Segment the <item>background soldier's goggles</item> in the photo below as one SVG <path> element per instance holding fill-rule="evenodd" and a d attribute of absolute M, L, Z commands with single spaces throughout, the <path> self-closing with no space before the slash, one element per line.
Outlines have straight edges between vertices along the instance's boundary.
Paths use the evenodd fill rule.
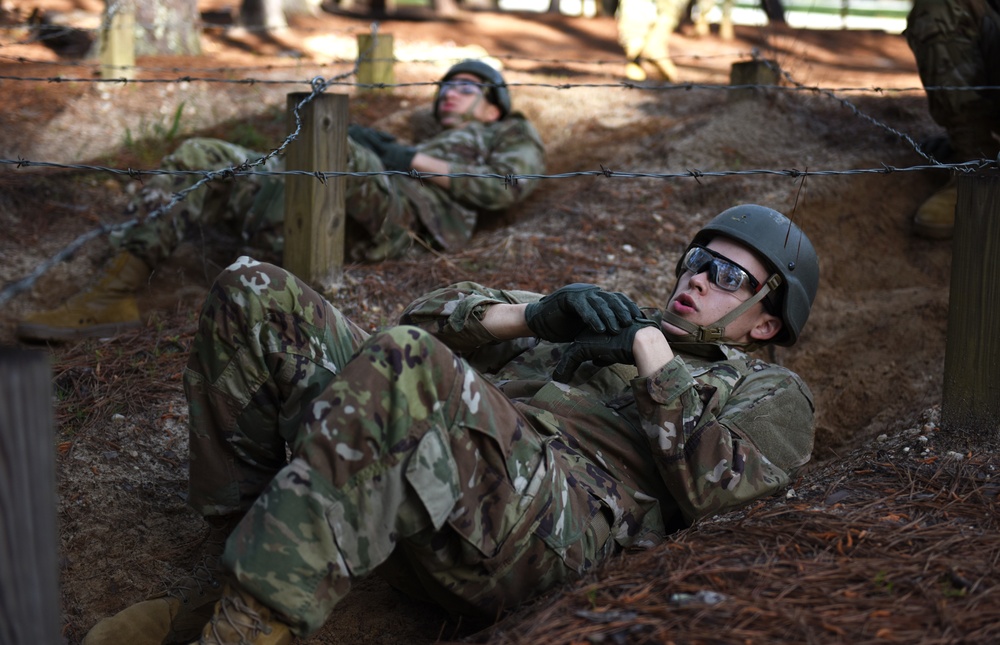
<path fill-rule="evenodd" d="M 682 268 L 696 275 L 707 270 L 712 283 L 725 291 L 736 292 L 745 282 L 749 283 L 752 293 L 758 293 L 760 285 L 750 272 L 731 260 L 703 246 L 693 245 L 687 253 L 682 263 Z"/>
<path fill-rule="evenodd" d="M 482 85 L 472 81 L 460 80 L 445 81 L 440 84 L 439 97 L 443 97 L 448 91 L 454 91 L 462 95 L 484 94 L 484 89 Z"/>

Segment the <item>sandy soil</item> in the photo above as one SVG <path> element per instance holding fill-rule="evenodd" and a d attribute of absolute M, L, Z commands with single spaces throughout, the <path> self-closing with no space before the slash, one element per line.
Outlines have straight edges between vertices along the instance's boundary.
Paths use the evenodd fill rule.
<path fill-rule="evenodd" d="M 470 278 L 496 285 L 548 290 L 570 281 L 589 280 L 629 292 L 642 303 L 662 302 L 669 292 L 673 265 L 686 239 L 708 218 L 735 202 L 754 201 L 785 211 L 807 231 L 821 256 L 821 290 L 800 345 L 771 355 L 800 373 L 814 390 L 818 405 L 817 464 L 828 462 L 877 435 L 910 427 L 941 399 L 951 245 L 914 238 L 908 221 L 915 207 L 947 178 L 943 173 L 897 172 L 795 177 L 789 172 L 698 178 L 570 177 L 546 180 L 529 202 L 501 222 L 486 222 L 467 253 L 348 268 L 345 288 L 332 299 L 356 320 L 373 327 L 391 320 L 409 298 L 445 281 Z M 679 34 L 671 43 L 685 82 L 725 85 L 731 64 L 756 47 L 803 85 L 838 89 L 833 92 L 775 90 L 744 96 L 715 87 L 627 89 L 620 84 L 621 61 L 612 19 L 468 12 L 449 20 L 390 20 L 380 27 L 396 38 L 399 82 L 425 82 L 437 79 L 448 64 L 426 60 L 487 54 L 503 58 L 516 105 L 536 121 L 548 147 L 550 174 L 607 169 L 625 172 L 872 169 L 916 165 L 922 160 L 894 129 L 918 141 L 938 131 L 926 112 L 921 86 L 903 37 L 876 32 L 810 32 L 773 28 L 738 28 L 735 42 Z M 59 480 L 65 642 L 76 643 L 96 620 L 146 595 L 185 567 L 202 527 L 184 508 L 185 412 L 177 375 L 198 305 L 213 275 L 238 252 L 230 240 L 187 245 L 155 275 L 141 298 L 148 325 L 131 339 L 52 347 L 57 383 L 69 394 L 92 387 L 91 406 L 59 414 Z M 279 121 L 290 85 L 155 83 L 113 87 L 92 83 L 0 80 L 0 158 L 130 167 L 140 154 L 125 138 L 161 134 L 181 108 L 181 135 L 207 131 L 225 120 Z M 81 233 L 101 223 L 120 221 L 130 179 L 109 173 L 18 169 L 0 166 L 0 222 L 7 233 L 0 240 L 0 285 L 18 279 Z M 296 80 L 339 73 L 335 58 L 350 55 L 356 34 L 366 32 L 371 18 L 325 14 L 295 20 L 293 30 L 271 39 L 213 29 L 204 36 L 205 57 L 140 60 L 145 78 L 177 77 L 169 69 L 231 68 L 222 75 Z M 309 643 L 419 643 L 462 634 L 436 611 L 405 601 L 377 582 L 367 582 L 339 608 L 329 627 Z M 12 344 L 16 316 L 67 296 L 109 257 L 99 240 L 48 272 L 33 289 L 11 300 L 0 315 L 0 342 Z M 379 123 L 405 137 L 409 114 L 423 105 L 431 90 L 418 84 L 377 98 L 351 97 L 359 121 Z M 23 77 L 88 76 L 90 69 L 53 67 L 59 53 L 37 44 L 15 44 L 8 38 L 0 73 Z M 133 366 L 102 374 L 101 365 L 125 354 Z M 23 2 L 19 8 L 61 8 L 57 0 Z M 176 371 L 153 380 L 148 373 L 165 365 Z M 76 8 L 91 15 L 101 8 L 85 1 Z M 119 378 L 138 384 L 124 395 Z"/>

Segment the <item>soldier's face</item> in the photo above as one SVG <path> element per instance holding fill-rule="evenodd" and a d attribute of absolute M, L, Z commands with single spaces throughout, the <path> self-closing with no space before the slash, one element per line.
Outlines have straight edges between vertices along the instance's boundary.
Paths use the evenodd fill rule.
<path fill-rule="evenodd" d="M 500 115 L 500 110 L 486 99 L 485 93 L 489 88 L 481 86 L 482 80 L 472 74 L 460 73 L 443 83 L 437 97 L 437 106 L 439 122 L 446 127 L 458 127 L 471 121 L 489 122 L 496 121 Z"/>
<path fill-rule="evenodd" d="M 753 295 L 750 281 L 746 279 L 737 291 L 728 291 L 713 283 L 710 272 L 707 268 L 696 274 L 687 269 L 678 277 L 678 283 L 667 305 L 667 310 L 697 325 L 711 326 Z M 765 311 L 762 303 L 758 302 L 726 326 L 726 338 L 737 343 L 765 340 L 774 336 L 780 330 L 781 320 Z M 763 263 L 751 250 L 728 238 L 716 237 L 705 246 L 716 254 L 731 261 L 751 274 L 759 284 L 763 284 L 770 275 Z M 664 329 L 671 334 L 683 334 L 686 332 L 664 322 Z"/>

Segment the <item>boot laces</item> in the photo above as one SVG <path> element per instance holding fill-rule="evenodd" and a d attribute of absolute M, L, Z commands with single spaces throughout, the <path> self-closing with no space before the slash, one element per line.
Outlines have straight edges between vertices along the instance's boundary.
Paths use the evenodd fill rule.
<path fill-rule="evenodd" d="M 222 586 L 221 556 L 224 550 L 226 538 L 229 532 L 229 524 L 219 527 L 213 527 L 205 538 L 201 545 L 202 555 L 201 559 L 187 575 L 180 579 L 173 582 L 169 588 L 165 590 L 164 595 L 176 598 L 186 605 L 193 598 L 200 598 L 211 594 L 213 603 L 219 594 Z"/>
<path fill-rule="evenodd" d="M 183 603 L 188 603 L 191 598 L 202 596 L 208 591 L 217 591 L 221 585 L 218 576 L 220 569 L 219 557 L 214 555 L 206 555 L 194 568 L 190 574 L 176 582 L 166 591 L 166 595 L 179 599 Z"/>
<path fill-rule="evenodd" d="M 261 634 L 271 634 L 272 628 L 268 622 L 238 594 L 224 594 L 219 602 L 217 614 L 209 624 L 211 633 L 202 637 L 198 645 L 236 645 L 231 638 L 226 639 L 226 633 L 220 633 L 220 628 L 227 631 L 231 629 L 235 636 L 239 637 L 238 645 L 253 645 L 253 641 Z"/>

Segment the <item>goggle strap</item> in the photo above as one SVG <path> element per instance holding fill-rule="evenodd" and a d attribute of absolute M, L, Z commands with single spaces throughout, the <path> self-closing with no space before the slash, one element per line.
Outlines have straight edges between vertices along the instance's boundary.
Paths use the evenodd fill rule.
<path fill-rule="evenodd" d="M 725 327 L 739 316 L 780 286 L 782 282 L 782 278 L 780 274 L 776 273 L 770 276 L 758 292 L 750 298 L 713 324 L 712 331 L 717 332 L 720 330 L 724 331 Z"/>

